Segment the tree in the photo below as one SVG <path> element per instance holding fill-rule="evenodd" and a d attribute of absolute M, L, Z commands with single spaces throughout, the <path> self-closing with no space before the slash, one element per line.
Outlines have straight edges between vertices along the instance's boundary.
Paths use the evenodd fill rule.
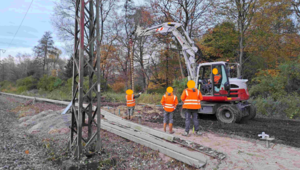
<path fill-rule="evenodd" d="M 270 2 L 265 0 L 260 0 L 258 4 L 259 7 L 255 14 L 253 18 L 252 23 L 247 34 L 248 40 L 248 44 L 245 51 L 253 56 L 258 56 L 264 58 L 265 65 L 264 66 L 265 68 L 272 69 L 276 68 L 280 63 L 291 60 L 295 60 L 300 55 L 300 51 L 299 46 L 300 37 L 297 32 L 297 28 L 293 21 L 290 17 L 292 14 L 291 8 L 291 4 L 287 1 L 274 1 Z"/>
<path fill-rule="evenodd" d="M 300 15 L 300 1 L 298 0 L 291 0 L 292 7 L 294 12 L 296 15 L 299 21 Z"/>
<path fill-rule="evenodd" d="M 67 64 L 63 67 L 65 68 L 63 73 L 65 77 L 65 79 L 68 79 L 72 77 L 73 75 L 73 57 L 70 57 L 70 59 L 68 59 Z"/>
<path fill-rule="evenodd" d="M 187 30 L 190 37 L 199 37 L 200 32 L 202 27 L 207 27 L 214 21 L 209 19 L 212 13 L 213 1 L 211 0 L 176 0 L 172 1 L 168 0 L 147 0 L 149 1 L 154 13 L 158 19 L 157 20 L 159 23 L 164 22 L 177 22 L 182 23 L 185 30 Z"/>
<path fill-rule="evenodd" d="M 35 53 L 36 57 L 44 58 L 42 63 L 43 67 L 43 75 L 45 72 L 45 66 L 47 66 L 46 71 L 48 71 L 48 65 L 47 58 L 49 54 L 53 54 L 55 49 L 54 44 L 53 37 L 50 35 L 53 33 L 49 32 L 45 32 L 45 33 L 41 39 L 39 41 L 37 46 L 34 46 L 33 50 Z"/>
<path fill-rule="evenodd" d="M 257 9 L 257 0 L 226 0 L 225 3 L 221 3 L 221 5 L 219 9 L 221 11 L 220 13 L 228 17 L 236 22 L 239 33 L 239 61 L 242 71 L 243 60 L 244 56 L 245 40 L 245 35 L 250 25 L 254 15 Z"/>
<path fill-rule="evenodd" d="M 216 25 L 213 29 L 209 29 L 207 32 L 200 41 L 197 42 L 198 46 L 199 45 L 203 52 L 205 57 L 210 58 L 208 59 L 212 61 L 217 59 L 222 58 L 221 60 L 231 59 L 230 60 L 231 62 L 235 61 L 237 56 L 237 52 L 239 41 L 238 42 L 238 37 L 239 33 L 238 32 L 235 28 L 235 24 L 231 22 L 223 22 L 223 23 Z"/>

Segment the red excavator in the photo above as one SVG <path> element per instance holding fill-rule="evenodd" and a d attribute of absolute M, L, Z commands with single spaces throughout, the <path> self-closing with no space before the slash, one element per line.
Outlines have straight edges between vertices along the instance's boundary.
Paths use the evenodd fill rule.
<path fill-rule="evenodd" d="M 210 62 L 197 64 L 199 57 L 196 61 L 195 57 L 201 55 L 201 52 L 188 35 L 181 23 L 169 22 L 145 29 L 138 26 L 135 32 L 137 37 L 158 34 L 167 35 L 165 34 L 171 33 L 174 35 L 182 47 L 182 52 L 188 71 L 188 80 L 193 80 L 196 82 L 196 86 L 201 92 L 203 96 L 203 100 L 201 103 L 202 108 L 197 112 L 200 114 L 215 114 L 218 120 L 224 123 L 233 123 L 241 121 L 243 119 L 253 119 L 256 115 L 256 110 L 254 106 L 246 100 L 250 99 L 246 83 L 248 79 L 241 79 L 240 74 L 240 66 L 236 63 L 230 63 L 222 61 L 218 62 Z M 182 117 L 185 118 L 184 110 L 181 108 L 180 112 Z"/>

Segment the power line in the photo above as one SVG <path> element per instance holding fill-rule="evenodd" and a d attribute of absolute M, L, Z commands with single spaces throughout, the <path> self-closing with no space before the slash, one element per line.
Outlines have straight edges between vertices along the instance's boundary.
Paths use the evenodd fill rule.
<path fill-rule="evenodd" d="M 15 34 L 14 35 L 14 36 L 10 43 L 9 42 L 8 49 L 10 47 L 12 42 L 14 41 L 15 37 L 17 34 L 19 30 L 22 25 L 24 20 L 26 17 L 28 12 L 31 7 L 32 4 L 34 0 L 32 0 L 23 18 Z"/>

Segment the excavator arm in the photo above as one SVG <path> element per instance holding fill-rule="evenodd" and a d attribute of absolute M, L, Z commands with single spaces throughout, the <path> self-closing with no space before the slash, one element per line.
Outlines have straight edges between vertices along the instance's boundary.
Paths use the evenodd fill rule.
<path fill-rule="evenodd" d="M 195 54 L 197 53 L 198 49 L 194 44 L 194 43 L 183 28 L 182 24 L 174 22 L 167 22 L 169 23 L 165 23 L 148 28 L 144 29 L 138 26 L 135 32 L 135 33 L 137 37 L 146 36 L 157 34 L 161 34 L 163 35 L 168 33 L 172 33 L 176 38 L 182 47 L 182 51 L 189 74 L 189 75 L 188 79 L 196 81 L 196 73 L 197 65 L 195 61 Z"/>

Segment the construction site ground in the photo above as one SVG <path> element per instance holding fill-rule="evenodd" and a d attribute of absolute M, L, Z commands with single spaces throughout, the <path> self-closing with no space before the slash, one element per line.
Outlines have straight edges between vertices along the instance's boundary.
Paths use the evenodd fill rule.
<path fill-rule="evenodd" d="M 226 154 L 226 158 L 221 161 L 207 156 L 207 165 L 202 169 L 300 169 L 300 122 L 289 120 L 278 120 L 267 118 L 259 118 L 237 124 L 223 124 L 218 122 L 214 116 L 203 116 L 199 119 L 203 136 L 195 136 L 190 130 L 190 137 L 182 137 Z M 71 114 L 63 115 L 60 114 L 65 106 L 46 103 L 35 103 L 31 100 L 26 100 L 4 96 L 0 96 L 0 124 L 1 135 L 0 169 L 63 169 L 70 165 L 74 166 L 71 155 L 66 149 L 69 138 L 69 123 L 65 117 Z M 81 161 L 77 161 L 77 166 L 83 169 L 194 169 L 194 168 L 148 148 L 125 139 L 106 131 L 102 130 L 101 132 L 104 151 L 99 155 L 89 158 L 84 157 Z M 142 124 L 162 131 L 163 113 L 161 106 L 150 105 L 137 105 L 135 115 L 142 114 Z M 104 103 L 102 108 L 112 113 L 123 117 L 126 110 L 126 105 L 119 103 Z M 181 136 L 184 130 L 184 121 L 177 111 L 174 117 L 175 135 Z M 265 141 L 258 140 L 258 135 L 263 131 L 271 136 L 275 136 L 275 140 L 271 142 L 270 148 L 265 148 Z M 134 117 L 132 121 L 139 123 L 138 117 Z"/>

